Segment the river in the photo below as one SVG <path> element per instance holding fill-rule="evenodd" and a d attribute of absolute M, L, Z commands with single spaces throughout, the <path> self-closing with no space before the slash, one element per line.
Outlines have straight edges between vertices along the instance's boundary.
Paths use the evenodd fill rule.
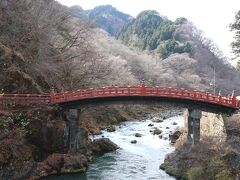
<path fill-rule="evenodd" d="M 51 180 L 118 180 L 156 180 L 154 179 L 163 180 L 171 180 L 176 179 L 168 175 L 162 170 L 159 169 L 160 164 L 164 162 L 165 155 L 173 151 L 174 151 L 174 147 L 169 144 L 169 138 L 168 138 L 170 131 L 174 131 L 177 126 L 182 127 L 184 124 L 183 116 L 176 116 L 169 118 L 165 119 L 164 122 L 158 123 L 154 123 L 149 119 L 138 121 L 130 121 L 124 122 L 117 126 L 115 132 L 109 132 L 103 131 L 102 135 L 93 138 L 99 138 L 103 136 L 110 139 L 120 147 L 117 151 L 112 153 L 108 153 L 102 156 L 94 158 L 93 162 L 91 163 L 87 172 L 83 174 L 64 175 L 58 176 L 53 176 L 46 179 Z M 162 139 L 159 138 L 159 135 L 154 135 L 149 131 L 154 129 L 154 126 L 162 130 Z M 135 133 L 140 133 L 143 137 L 135 137 Z M 136 144 L 131 143 L 132 140 L 137 140 Z M 155 125 L 151 127 L 147 126 L 151 123 Z M 173 121 L 177 123 L 177 125 L 173 125 Z"/>

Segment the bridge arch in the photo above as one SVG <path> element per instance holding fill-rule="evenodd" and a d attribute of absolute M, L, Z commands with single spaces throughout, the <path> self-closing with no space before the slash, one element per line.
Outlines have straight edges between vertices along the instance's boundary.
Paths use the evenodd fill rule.
<path fill-rule="evenodd" d="M 51 93 L 50 97 L 50 104 L 58 104 L 63 107 L 70 108 L 76 108 L 83 105 L 92 104 L 114 103 L 118 102 L 122 103 L 131 101 L 137 103 L 151 103 L 149 104 L 158 103 L 172 103 L 177 104 L 184 107 L 194 109 L 199 109 L 205 111 L 212 112 L 216 112 L 231 113 L 239 109 L 239 101 L 235 96 L 229 97 L 219 95 L 215 95 L 211 93 L 200 91 L 188 89 L 178 88 L 173 88 L 151 87 L 143 85 L 137 86 L 120 86 L 97 88 L 92 88 L 74 91 L 69 91 L 58 93 Z"/>

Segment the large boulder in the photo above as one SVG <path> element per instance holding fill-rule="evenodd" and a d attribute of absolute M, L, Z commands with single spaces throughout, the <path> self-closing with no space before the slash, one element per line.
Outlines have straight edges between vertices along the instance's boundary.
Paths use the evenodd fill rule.
<path fill-rule="evenodd" d="M 114 143 L 107 138 L 100 138 L 102 139 L 97 139 L 93 141 L 91 145 L 91 149 L 94 154 L 98 154 L 99 155 L 110 152 L 117 150 L 120 147 Z"/>

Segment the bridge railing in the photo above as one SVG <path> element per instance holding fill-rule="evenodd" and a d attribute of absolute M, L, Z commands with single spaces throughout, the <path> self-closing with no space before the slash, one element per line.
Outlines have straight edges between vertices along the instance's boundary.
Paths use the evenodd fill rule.
<path fill-rule="evenodd" d="M 24 102 L 41 103 L 46 103 L 55 104 L 64 103 L 86 99 L 97 98 L 111 97 L 124 96 L 143 96 L 162 97 L 179 99 L 211 103 L 238 109 L 240 108 L 240 104 L 236 97 L 228 97 L 216 95 L 206 92 L 199 91 L 180 88 L 164 88 L 156 86 L 157 87 L 150 87 L 142 85 L 137 86 L 120 86 L 97 88 L 93 89 L 93 88 L 79 90 L 73 91 L 68 91 L 61 93 L 41 94 L 0 94 L 0 103 L 10 101 Z"/>
<path fill-rule="evenodd" d="M 50 103 L 50 95 L 48 94 L 0 94 L 0 102 L 2 102 L 2 103 L 11 101 L 18 102 L 37 103 L 46 103 L 46 104 Z"/>
<path fill-rule="evenodd" d="M 51 94 L 51 104 L 57 103 L 61 103 L 78 100 L 84 99 L 104 97 L 127 96 L 151 96 L 183 99 L 195 101 L 199 101 L 231 107 L 238 107 L 239 104 L 235 97 L 230 97 L 220 96 L 205 92 L 180 88 L 181 89 L 173 88 L 151 87 L 142 85 L 140 86 L 120 86 L 97 88 L 95 89 L 91 88 L 82 90 L 72 91 L 61 93 Z"/>

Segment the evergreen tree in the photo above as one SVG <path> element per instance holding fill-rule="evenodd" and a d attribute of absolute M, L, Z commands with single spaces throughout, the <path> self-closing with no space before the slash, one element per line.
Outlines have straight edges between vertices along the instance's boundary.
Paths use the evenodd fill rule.
<path fill-rule="evenodd" d="M 236 13 L 235 17 L 235 21 L 234 23 L 230 25 L 231 30 L 235 31 L 236 35 L 235 36 L 235 40 L 236 41 L 232 42 L 232 48 L 234 53 L 238 56 L 240 56 L 240 10 Z"/>

